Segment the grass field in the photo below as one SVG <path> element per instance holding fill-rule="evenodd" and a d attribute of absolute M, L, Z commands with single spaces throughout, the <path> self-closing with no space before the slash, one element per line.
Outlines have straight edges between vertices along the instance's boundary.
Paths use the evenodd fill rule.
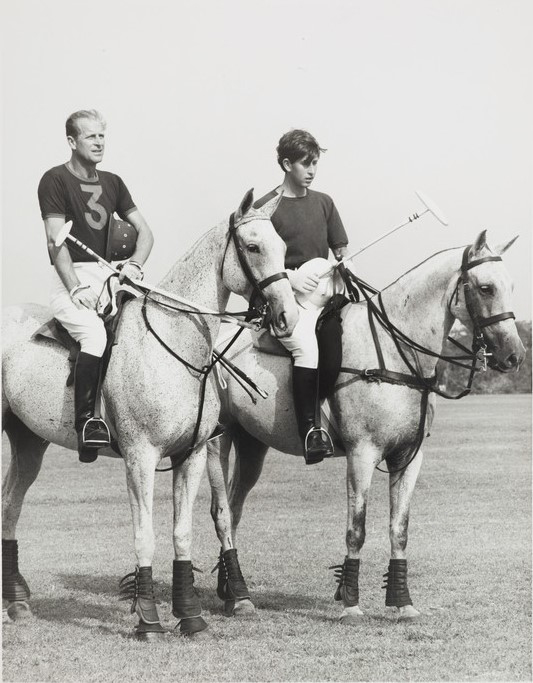
<path fill-rule="evenodd" d="M 217 561 L 218 546 L 209 514 L 209 490 L 205 479 L 196 504 L 194 564 L 205 572 L 196 578 L 210 629 L 188 640 L 171 633 L 163 644 L 137 643 L 131 636 L 136 619 L 129 614 L 129 604 L 117 601 L 117 581 L 134 568 L 130 516 L 122 462 L 102 458 L 93 465 L 80 465 L 75 454 L 51 446 L 39 479 L 28 494 L 18 531 L 21 568 L 32 590 L 33 619 L 3 626 L 3 681 L 12 681 L 318 681 L 496 681 L 531 680 L 531 399 L 530 395 L 473 396 L 458 402 L 439 401 L 431 438 L 426 442 L 425 461 L 413 501 L 408 549 L 411 597 L 423 617 L 407 625 L 385 610 L 381 582 L 388 563 L 388 492 L 386 475 L 376 472 L 368 510 L 367 535 L 361 569 L 361 606 L 366 615 L 356 627 L 342 627 L 337 621 L 341 608 L 333 600 L 335 585 L 329 565 L 341 563 L 345 553 L 345 463 L 340 459 L 305 468 L 301 459 L 270 453 L 262 478 L 250 497 L 237 543 L 242 566 L 260 616 L 241 622 L 223 617 L 210 570 Z M 157 545 L 154 567 L 162 621 L 169 629 L 175 625 L 170 608 L 172 561 L 171 474 L 157 475 L 155 514 Z M 3 463 L 6 467 L 8 452 L 4 439 Z"/>

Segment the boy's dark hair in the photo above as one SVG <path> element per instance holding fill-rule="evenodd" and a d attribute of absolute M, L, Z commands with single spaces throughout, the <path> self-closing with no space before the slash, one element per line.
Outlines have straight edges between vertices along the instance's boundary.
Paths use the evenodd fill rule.
<path fill-rule="evenodd" d="M 310 162 L 314 157 L 319 157 L 321 152 L 328 151 L 320 147 L 318 142 L 309 132 L 299 129 L 294 129 L 284 134 L 280 139 L 277 148 L 278 163 L 284 172 L 283 160 L 287 159 L 292 163 L 299 161 Z"/>

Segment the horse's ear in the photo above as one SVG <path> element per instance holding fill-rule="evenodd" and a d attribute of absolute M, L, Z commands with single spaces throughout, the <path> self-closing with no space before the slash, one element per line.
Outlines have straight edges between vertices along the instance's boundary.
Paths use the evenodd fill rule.
<path fill-rule="evenodd" d="M 519 235 L 517 235 L 508 242 L 504 244 L 499 245 L 495 248 L 495 252 L 499 255 L 503 254 L 506 251 L 512 246 L 517 239 L 518 239 Z"/>
<path fill-rule="evenodd" d="M 486 237 L 487 230 L 483 230 L 478 236 L 472 248 L 472 253 L 479 253 L 483 248 L 487 246 Z"/>
<path fill-rule="evenodd" d="M 253 204 L 254 199 L 253 196 L 253 188 L 251 188 L 245 195 L 240 205 L 235 214 L 235 221 L 237 222 L 249 211 Z"/>
<path fill-rule="evenodd" d="M 282 191 L 262 206 L 261 210 L 266 217 L 269 218 L 271 217 L 277 208 L 283 196 L 283 191 Z"/>

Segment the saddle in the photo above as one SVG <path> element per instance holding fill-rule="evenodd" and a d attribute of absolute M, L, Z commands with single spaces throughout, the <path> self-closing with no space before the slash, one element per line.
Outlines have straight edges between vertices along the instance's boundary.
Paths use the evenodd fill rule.
<path fill-rule="evenodd" d="M 349 299 L 342 294 L 338 293 L 329 300 L 318 318 L 315 330 L 319 349 L 319 395 L 321 400 L 329 397 L 332 393 L 341 367 L 342 357 L 342 330 L 341 311 L 344 306 L 349 303 Z M 252 332 L 253 346 L 262 352 L 273 355 L 284 356 L 290 358 L 290 354 L 281 343 L 266 330 L 262 329 L 258 332 Z"/>
<path fill-rule="evenodd" d="M 31 339 L 35 341 L 44 340 L 52 340 L 69 351 L 68 359 L 70 366 L 70 372 L 65 385 L 70 387 L 74 382 L 74 368 L 81 345 L 75 340 L 58 320 L 52 318 L 34 332 Z M 112 303 L 105 310 L 103 316 L 107 337 L 107 343 L 103 358 L 99 388 L 102 386 L 116 336 L 116 330 L 124 307 L 128 301 L 137 298 L 131 291 L 120 290 L 114 298 Z"/>

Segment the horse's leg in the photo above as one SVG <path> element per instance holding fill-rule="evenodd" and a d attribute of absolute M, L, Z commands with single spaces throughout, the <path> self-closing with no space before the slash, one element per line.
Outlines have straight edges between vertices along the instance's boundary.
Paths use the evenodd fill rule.
<path fill-rule="evenodd" d="M 154 640 L 164 637 L 165 631 L 161 626 L 155 600 L 152 575 L 152 563 L 155 550 L 155 539 L 153 529 L 153 498 L 155 470 L 160 458 L 159 451 L 147 443 L 137 444 L 135 449 L 121 447 L 126 466 L 127 487 L 133 521 L 134 546 L 137 563 L 135 571 L 124 577 L 120 583 L 122 600 L 132 599 L 132 611 L 138 615 L 139 623 L 135 631 L 136 637 L 143 640 Z"/>
<path fill-rule="evenodd" d="M 232 441 L 232 435 L 227 432 L 219 438 L 208 443 L 207 448 L 208 456 L 207 465 L 212 497 L 211 502 L 211 514 L 221 546 L 220 555 L 218 565 L 217 595 L 224 601 L 224 612 L 226 616 L 248 617 L 255 613 L 255 608 L 250 599 L 249 592 L 240 568 L 236 549 L 233 545 L 231 533 L 231 516 L 227 494 L 229 459 Z"/>
<path fill-rule="evenodd" d="M 4 421 L 4 427 L 11 445 L 11 461 L 2 485 L 2 581 L 3 619 L 7 621 L 32 615 L 28 601 L 30 597 L 30 590 L 18 567 L 18 543 L 16 539 L 16 528 L 26 493 L 38 475 L 41 468 L 43 456 L 49 443 L 36 435 L 11 412 L 7 412 Z"/>
<path fill-rule="evenodd" d="M 350 449 L 347 454 L 347 528 L 346 535 L 347 555 L 342 565 L 336 567 L 336 578 L 339 585 L 335 594 L 335 600 L 342 600 L 344 608 L 340 618 L 341 623 L 348 624 L 357 623 L 363 614 L 359 606 L 359 576 L 360 554 L 365 538 L 366 511 L 369 491 L 374 470 L 377 463 L 380 459 L 380 454 L 376 447 L 371 444 L 360 445 L 355 449 Z"/>
<path fill-rule="evenodd" d="M 244 505 L 246 498 L 257 482 L 261 474 L 268 446 L 263 443 L 238 426 L 234 432 L 235 458 L 234 468 L 229 487 L 229 504 L 231 513 L 232 527 L 231 533 L 234 544 L 236 541 L 237 530 L 240 522 Z"/>
<path fill-rule="evenodd" d="M 172 610 L 175 617 L 179 620 L 180 632 L 184 635 L 189 635 L 207 629 L 207 624 L 201 616 L 202 610 L 200 600 L 194 588 L 193 566 L 191 558 L 193 506 L 205 468 L 207 456 L 207 449 L 205 445 L 192 453 L 180 466 L 173 470 L 174 526 L 173 538 L 174 542 L 175 558 L 173 564 Z"/>
<path fill-rule="evenodd" d="M 418 617 L 420 613 L 413 607 L 407 584 L 407 570 L 406 549 L 408 537 L 408 527 L 410 503 L 423 459 L 422 451 L 420 449 L 413 461 L 403 470 L 389 475 L 390 523 L 389 531 L 391 550 L 391 558 L 386 576 L 386 606 L 396 607 L 399 611 L 401 619 L 410 619 Z"/>

